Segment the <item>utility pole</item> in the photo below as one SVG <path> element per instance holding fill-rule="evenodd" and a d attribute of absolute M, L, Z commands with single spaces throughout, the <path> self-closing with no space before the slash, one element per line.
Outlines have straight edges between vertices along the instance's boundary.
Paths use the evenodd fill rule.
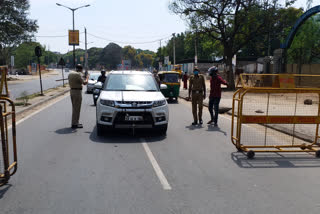
<path fill-rule="evenodd" d="M 87 45 L 87 31 L 85 27 L 85 77 L 87 77 L 88 73 L 88 60 Z"/>
<path fill-rule="evenodd" d="M 160 70 L 160 63 L 162 68 L 162 50 L 161 41 L 162 41 L 160 38 L 160 51 L 159 64 L 159 72 Z"/>
<path fill-rule="evenodd" d="M 197 65 L 198 60 L 197 55 L 197 32 L 196 30 L 195 41 L 195 63 L 194 61 L 195 65 L 196 67 Z"/>
<path fill-rule="evenodd" d="M 175 53 L 175 33 L 171 34 L 173 35 L 173 64 L 175 65 L 176 64 Z"/>

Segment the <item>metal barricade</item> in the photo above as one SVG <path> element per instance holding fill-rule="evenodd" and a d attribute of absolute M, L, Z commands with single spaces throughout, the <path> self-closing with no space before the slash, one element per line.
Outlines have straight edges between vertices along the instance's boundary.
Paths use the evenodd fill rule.
<path fill-rule="evenodd" d="M 239 151 L 246 152 L 248 158 L 253 158 L 256 152 L 315 152 L 316 157 L 320 157 L 319 131 L 320 117 L 320 75 L 273 74 L 240 74 L 242 87 L 234 93 L 233 98 L 231 140 Z M 311 141 L 307 143 L 296 135 L 297 130 L 307 130 L 313 136 Z M 313 105 L 305 105 L 304 102 L 308 98 L 313 101 Z M 286 131 L 275 131 L 275 129 Z"/>
<path fill-rule="evenodd" d="M 6 184 L 10 178 L 17 170 L 17 158 L 16 135 L 16 127 L 15 106 L 13 101 L 8 98 L 9 95 L 6 76 L 7 72 L 7 67 L 3 66 L 0 66 L 1 79 L 0 86 L 1 93 L 0 94 L 0 141 L 1 145 L 0 156 L 0 186 Z M 9 126 L 11 126 L 11 132 L 9 135 Z M 11 110 L 9 110 L 9 106 L 11 106 Z"/>

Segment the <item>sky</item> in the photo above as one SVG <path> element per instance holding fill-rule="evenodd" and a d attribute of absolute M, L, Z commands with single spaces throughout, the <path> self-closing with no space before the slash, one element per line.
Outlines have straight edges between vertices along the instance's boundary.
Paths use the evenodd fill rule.
<path fill-rule="evenodd" d="M 160 46 L 160 38 L 162 45 L 166 44 L 172 33 L 180 33 L 187 30 L 186 23 L 179 16 L 172 13 L 168 8 L 169 0 L 29 0 L 30 4 L 29 18 L 38 20 L 39 29 L 36 34 L 36 40 L 47 47 L 51 51 L 56 51 L 61 53 L 65 53 L 72 50 L 72 46 L 68 46 L 68 30 L 72 28 L 72 13 L 70 9 L 55 5 L 58 3 L 73 8 L 89 4 L 91 6 L 78 9 L 75 12 L 75 29 L 80 30 L 80 45 L 76 47 L 84 49 L 85 45 L 84 27 L 87 29 L 87 34 L 88 49 L 92 47 L 105 47 L 109 42 L 114 42 L 123 47 L 127 45 L 130 45 L 137 49 L 138 48 L 156 51 Z M 297 0 L 294 6 L 306 8 L 306 0 Z M 313 0 L 312 6 L 320 5 L 320 0 Z M 48 36 L 60 36 L 58 37 L 46 37 Z"/>

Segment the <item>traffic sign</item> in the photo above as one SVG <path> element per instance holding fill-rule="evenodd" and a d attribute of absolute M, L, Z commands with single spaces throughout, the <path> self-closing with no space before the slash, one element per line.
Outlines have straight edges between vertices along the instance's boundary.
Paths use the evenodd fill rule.
<path fill-rule="evenodd" d="M 59 61 L 58 65 L 62 66 L 66 66 L 64 65 L 66 64 L 63 58 L 61 57 Z"/>
<path fill-rule="evenodd" d="M 42 55 L 42 51 L 40 46 L 36 46 L 35 49 L 35 54 L 37 57 L 41 57 Z"/>

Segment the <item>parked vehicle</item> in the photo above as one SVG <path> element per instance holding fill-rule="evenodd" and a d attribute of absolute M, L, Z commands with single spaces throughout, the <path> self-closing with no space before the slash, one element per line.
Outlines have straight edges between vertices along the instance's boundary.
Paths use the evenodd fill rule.
<path fill-rule="evenodd" d="M 93 93 L 93 97 L 94 105 L 96 106 L 98 98 L 99 98 L 100 94 L 101 91 L 103 86 L 102 82 L 97 82 L 94 86 Z"/>
<path fill-rule="evenodd" d="M 165 134 L 167 130 L 169 118 L 169 113 L 167 101 L 160 91 L 155 79 L 150 72 L 142 71 L 112 71 L 109 74 L 104 85 L 97 102 L 96 113 L 97 134 L 101 135 L 105 133 L 110 129 L 131 129 L 134 131 L 141 128 L 158 130 L 160 134 Z M 167 85 L 161 85 L 160 88 L 165 89 Z"/>
<path fill-rule="evenodd" d="M 161 89 L 161 91 L 165 97 L 169 98 L 170 100 L 173 98 L 175 98 L 175 100 L 178 100 L 180 89 L 180 81 L 179 76 L 180 76 L 179 72 L 171 71 L 162 71 L 158 73 L 158 74 L 160 81 L 161 84 L 164 84 L 168 87 L 165 89 Z"/>
<path fill-rule="evenodd" d="M 92 93 L 94 88 L 94 86 L 97 82 L 98 78 L 100 75 L 100 73 L 90 73 L 89 75 L 87 87 L 87 93 Z"/>

